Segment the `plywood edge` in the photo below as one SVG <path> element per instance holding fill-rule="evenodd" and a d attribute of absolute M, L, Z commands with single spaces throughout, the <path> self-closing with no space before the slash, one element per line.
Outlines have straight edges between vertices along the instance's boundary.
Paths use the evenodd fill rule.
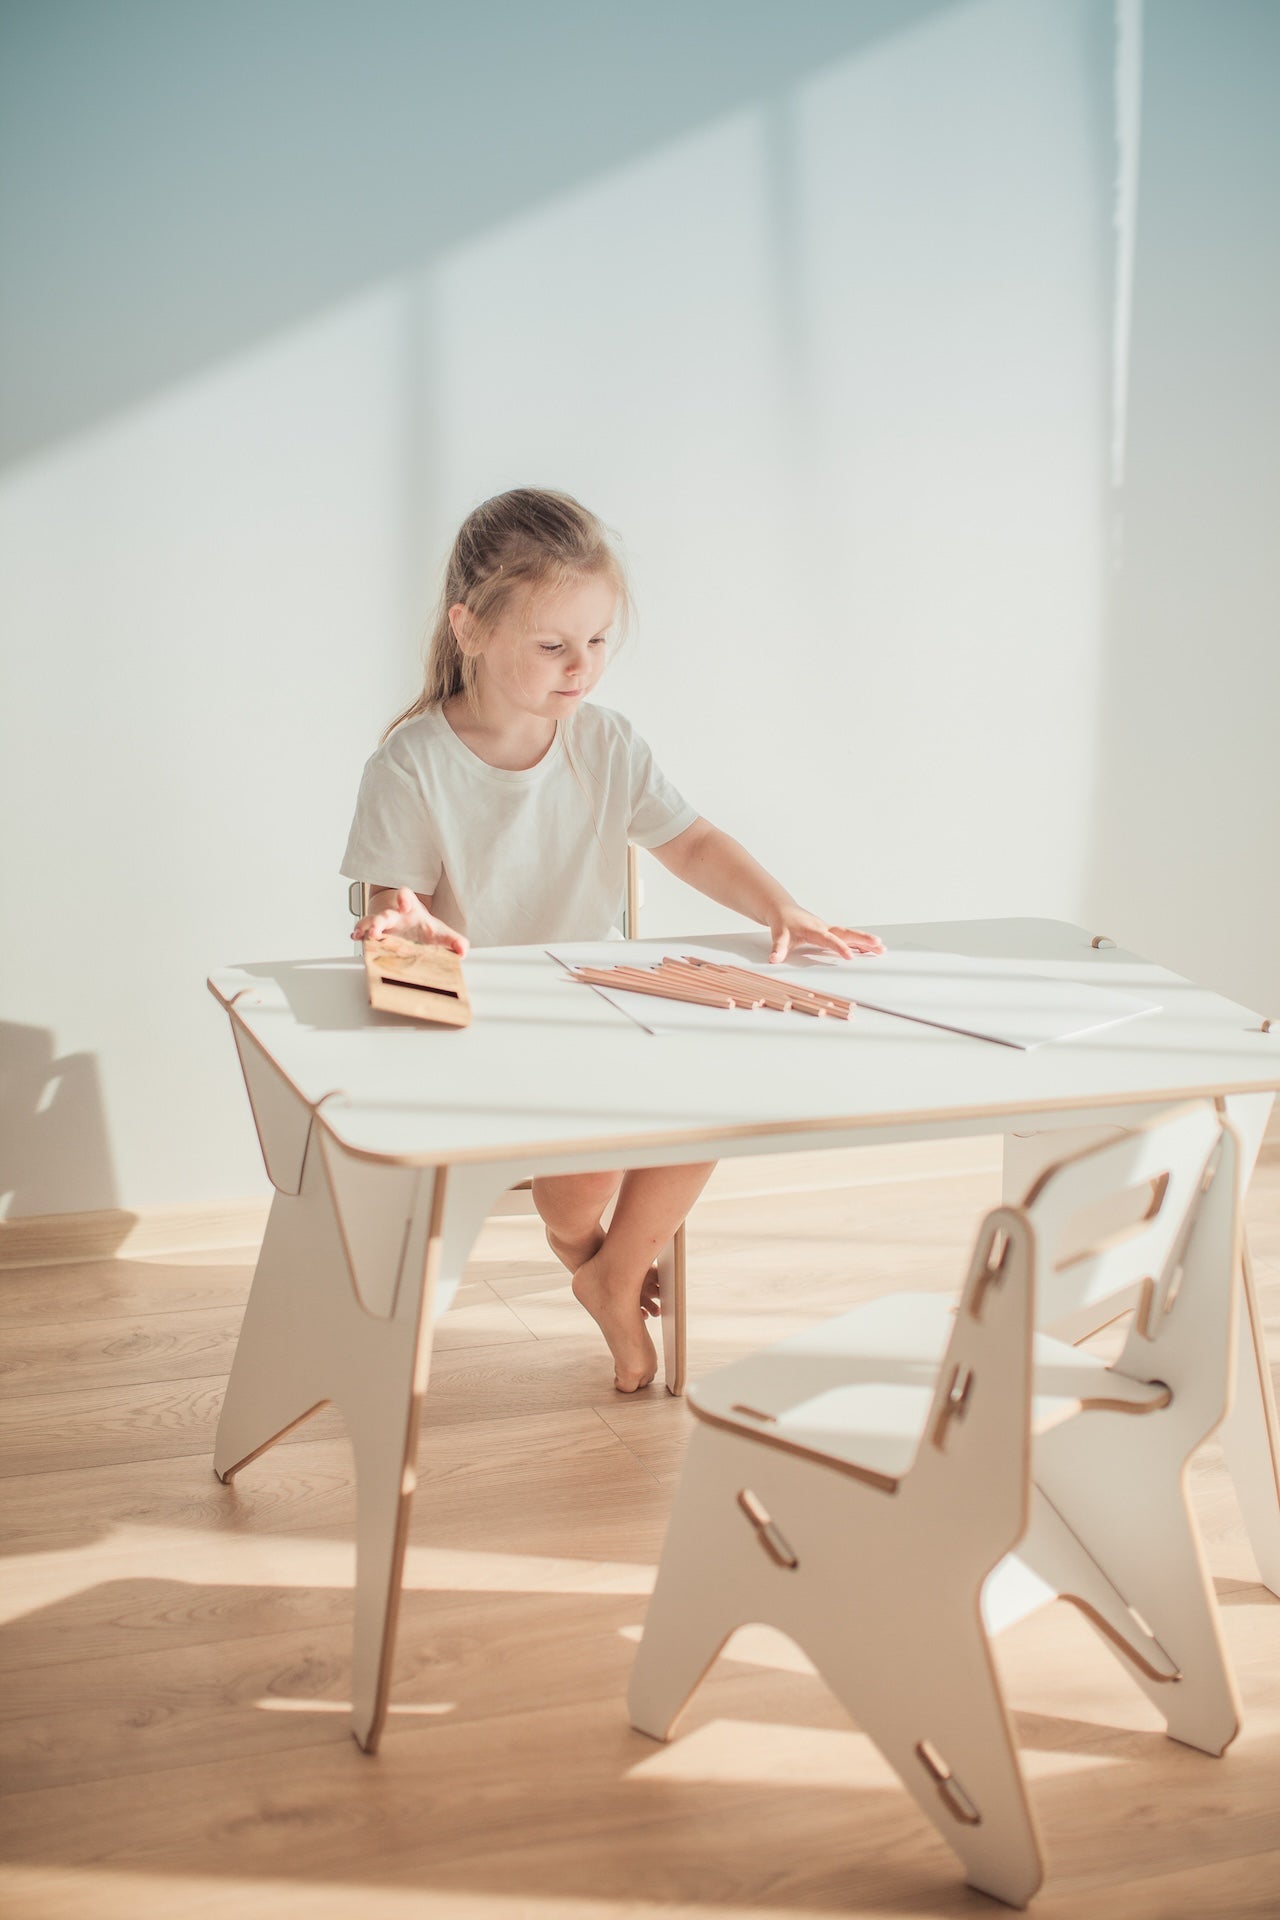
<path fill-rule="evenodd" d="M 606 1167 L 613 1155 L 639 1152 L 664 1155 L 668 1149 L 708 1147 L 722 1158 L 738 1157 L 733 1150 L 738 1142 L 811 1139 L 841 1133 L 854 1142 L 859 1135 L 889 1132 L 899 1137 L 893 1144 L 905 1144 L 908 1137 L 937 1138 L 942 1128 L 952 1137 L 1010 1131 L 1058 1131 L 1079 1125 L 1106 1125 L 1103 1115 L 1176 1106 L 1230 1095 L 1280 1094 L 1280 1059 L 1276 1060 L 1275 1079 L 1126 1089 L 1058 1097 L 1051 1104 L 1023 1099 L 966 1106 L 927 1106 L 693 1126 L 494 1142 L 448 1151 L 441 1147 L 397 1151 L 363 1146 L 340 1129 L 342 1117 L 359 1119 L 361 1107 L 355 1102 L 315 1111 L 316 1121 L 351 1155 L 405 1166 L 476 1165 L 497 1161 L 520 1164 L 536 1160 L 544 1174 L 559 1170 L 546 1162 L 591 1156 L 594 1163 Z M 765 1145 L 764 1153 L 800 1151 Z"/>
<path fill-rule="evenodd" d="M 270 1199 L 256 1197 L 224 1201 L 177 1204 L 128 1211 L 117 1209 L 44 1215 L 0 1221 L 0 1271 L 35 1266 L 72 1264 L 104 1259 L 256 1245 L 263 1237 Z"/>
<path fill-rule="evenodd" d="M 698 1200 L 698 1210 L 715 1201 L 769 1198 L 799 1193 L 825 1193 L 867 1187 L 878 1190 L 890 1185 L 985 1174 L 999 1175 L 1001 1164 L 1001 1135 L 993 1134 L 840 1148 L 760 1156 L 740 1156 L 720 1161 Z M 488 1220 L 511 1218 L 526 1220 L 533 1208 L 530 1196 L 515 1189 L 493 1207 Z"/>

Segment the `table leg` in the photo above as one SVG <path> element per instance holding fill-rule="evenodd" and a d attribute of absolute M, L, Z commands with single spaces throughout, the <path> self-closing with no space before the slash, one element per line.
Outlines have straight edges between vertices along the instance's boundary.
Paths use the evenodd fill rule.
<path fill-rule="evenodd" d="M 215 1440 L 214 1470 L 225 1483 L 319 1407 L 332 1400 L 344 1413 L 356 1458 L 357 1555 L 353 1676 L 353 1733 L 365 1751 L 376 1752 L 386 1715 L 397 1612 L 415 1471 L 419 1425 L 429 1366 L 432 1324 L 437 1305 L 451 1297 L 486 1212 L 511 1175 L 508 1168 L 406 1169 L 346 1156 L 311 1125 L 296 1193 L 276 1192 Z M 386 1304 L 384 1312 L 370 1309 L 374 1296 Z M 374 1254 L 386 1254 L 381 1276 Z"/>
<path fill-rule="evenodd" d="M 417 1222 L 411 1222 L 393 1316 L 394 1353 L 385 1369 L 365 1362 L 350 1371 L 344 1386 L 333 1394 L 348 1418 L 356 1459 L 357 1499 L 357 1554 L 352 1696 L 354 1738 L 367 1753 L 377 1752 L 388 1709 L 393 1655 L 416 1466 L 421 1414 L 429 1369 L 434 1301 L 454 1294 L 473 1244 L 494 1201 L 514 1179 L 511 1168 L 484 1165 L 439 1169 L 434 1176 L 426 1231 L 419 1240 Z"/>

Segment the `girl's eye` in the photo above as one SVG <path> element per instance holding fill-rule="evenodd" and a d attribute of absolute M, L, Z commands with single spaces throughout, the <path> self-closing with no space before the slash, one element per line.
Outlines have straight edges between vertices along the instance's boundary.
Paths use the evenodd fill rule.
<path fill-rule="evenodd" d="M 594 647 L 604 647 L 607 643 L 607 636 L 601 635 L 592 638 L 589 644 Z"/>
<path fill-rule="evenodd" d="M 557 643 L 540 643 L 540 651 L 546 654 L 554 654 L 562 650 Z"/>

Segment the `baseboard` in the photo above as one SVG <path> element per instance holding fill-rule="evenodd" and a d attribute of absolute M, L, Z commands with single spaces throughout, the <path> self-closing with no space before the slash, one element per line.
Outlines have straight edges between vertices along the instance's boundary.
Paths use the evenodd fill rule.
<path fill-rule="evenodd" d="M 108 1259 L 256 1245 L 262 1238 L 269 1207 L 268 1197 L 148 1208 L 137 1211 L 109 1210 L 36 1216 L 0 1221 L 0 1270 L 43 1265 L 66 1265 Z"/>
<path fill-rule="evenodd" d="M 0 1270 L 248 1246 L 260 1243 L 269 1207 L 269 1197 L 141 1209 L 67 1213 L 0 1221 Z M 734 1197 L 871 1185 L 997 1170 L 1000 1164 L 1000 1136 L 990 1135 L 774 1156 L 734 1158 L 720 1162 L 706 1189 L 703 1202 Z M 1280 1149 L 1280 1101 L 1276 1103 L 1262 1146 L 1269 1161 Z M 494 1212 L 517 1218 L 532 1211 L 528 1193 L 515 1193 Z"/>
<path fill-rule="evenodd" d="M 270 1200 L 244 1199 L 124 1211 L 115 1210 L 35 1216 L 0 1222 L 0 1270 L 255 1245 L 262 1237 Z M 725 1160 L 716 1167 L 704 1199 L 881 1184 L 999 1167 L 1000 1138 L 979 1137 Z M 527 1218 L 533 1210 L 530 1193 L 514 1189 L 493 1209 L 493 1217 Z"/>

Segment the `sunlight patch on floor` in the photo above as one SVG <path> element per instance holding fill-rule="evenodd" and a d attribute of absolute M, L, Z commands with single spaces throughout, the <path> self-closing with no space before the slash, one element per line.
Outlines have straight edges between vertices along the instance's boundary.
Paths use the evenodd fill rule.
<path fill-rule="evenodd" d="M 0 1609 L 1 1625 L 115 1580 L 149 1578 L 197 1586 L 354 1587 L 355 1549 L 352 1542 L 299 1535 L 243 1534 L 128 1525 L 111 1529 L 107 1538 L 76 1547 L 13 1557 L 7 1564 Z M 412 1591 L 647 1595 L 657 1572 L 652 1565 L 409 1546 L 407 1551 L 403 1587 Z"/>
<path fill-rule="evenodd" d="M 762 1624 L 750 1624 L 736 1630 L 718 1657 L 722 1660 L 783 1671 L 808 1674 L 815 1673 L 815 1667 L 794 1641 L 778 1630 Z M 638 1644 L 643 1634 L 643 1623 L 626 1624 L 618 1630 L 620 1637 Z"/>
<path fill-rule="evenodd" d="M 266 1695 L 253 1702 L 254 1707 L 261 1710 L 314 1713 L 334 1715 L 351 1715 L 354 1709 L 351 1701 Z M 391 1703 L 387 1710 L 390 1715 L 411 1716 L 443 1716 L 457 1711 L 457 1702 L 418 1703 Z"/>
<path fill-rule="evenodd" d="M 869 1737 L 854 1728 L 835 1729 L 723 1718 L 713 1720 L 655 1749 L 628 1770 L 629 1779 L 795 1787 L 904 1790 L 896 1773 Z M 1064 1749 L 1023 1749 L 1020 1756 L 1025 1777 L 1029 1782 L 1123 1764 L 1123 1755 Z"/>
<path fill-rule="evenodd" d="M 643 1915 L 679 1920 L 707 1914 L 706 1905 L 622 1899 L 468 1892 L 452 1887 L 378 1885 L 365 1875 L 336 1885 L 313 1880 L 113 1870 L 101 1863 L 85 1870 L 15 1866 L 0 1867 L 0 1910 L 18 1920 L 133 1920 L 147 1911 L 210 1920 L 222 1915 L 263 1920 L 351 1920 L 354 1913 L 362 1920 L 634 1920 Z M 776 1920 L 777 1906 L 716 1902 L 715 1920 Z M 830 1920 L 830 1908 L 812 1909 L 788 1903 L 786 1920 Z M 863 1908 L 859 1920 L 876 1920 L 869 1909 Z"/>
<path fill-rule="evenodd" d="M 811 1786 L 815 1788 L 884 1788 L 901 1791 L 897 1776 L 870 1739 L 854 1730 L 817 1728 L 735 1719 L 715 1719 L 647 1755 L 628 1770 L 632 1780 Z"/>

